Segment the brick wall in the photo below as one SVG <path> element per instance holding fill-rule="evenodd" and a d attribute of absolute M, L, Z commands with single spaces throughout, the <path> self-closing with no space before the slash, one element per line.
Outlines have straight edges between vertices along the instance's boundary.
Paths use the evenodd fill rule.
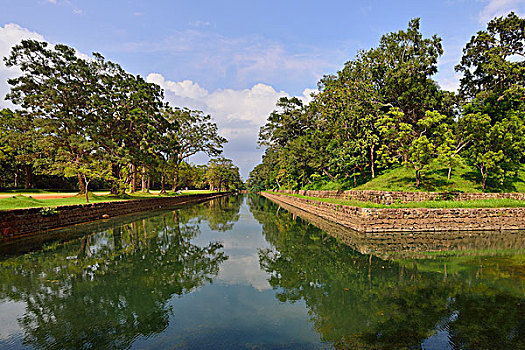
<path fill-rule="evenodd" d="M 277 202 L 283 202 L 360 232 L 417 232 L 440 231 L 457 231 L 464 230 L 468 231 L 491 230 L 514 230 L 525 229 L 525 208 L 485 208 L 481 209 L 473 208 L 450 209 L 432 208 L 361 208 L 323 202 L 289 196 L 263 192 L 263 196 Z"/>
<path fill-rule="evenodd" d="M 324 191 L 302 190 L 280 190 L 279 193 L 290 193 L 313 197 L 326 198 L 349 199 L 388 205 L 397 202 L 405 203 L 410 202 L 431 201 L 445 199 L 458 201 L 471 200 L 494 199 L 508 199 L 525 200 L 525 193 L 471 193 L 451 192 L 447 193 L 443 192 L 412 192 L 390 191 L 357 190 L 337 191 Z"/>
<path fill-rule="evenodd" d="M 57 213 L 54 215 L 43 216 L 40 208 L 19 209 L 0 212 L 0 239 L 18 237 L 51 229 L 88 222 L 101 219 L 103 215 L 109 215 L 111 217 L 143 211 L 156 210 L 181 205 L 188 203 L 196 203 L 225 195 L 228 193 L 218 194 L 207 194 L 185 195 L 174 197 L 169 197 L 110 202 L 65 206 L 60 206 L 56 208 Z"/>

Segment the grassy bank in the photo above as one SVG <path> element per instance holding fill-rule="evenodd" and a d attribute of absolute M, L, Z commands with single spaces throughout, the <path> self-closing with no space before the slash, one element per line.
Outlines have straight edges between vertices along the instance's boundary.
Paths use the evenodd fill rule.
<path fill-rule="evenodd" d="M 86 204 L 85 195 L 76 195 L 65 198 L 35 198 L 30 195 L 35 194 L 39 194 L 43 193 L 52 194 L 55 192 L 48 192 L 34 191 L 32 192 L 24 192 L 24 195 L 20 194 L 17 194 L 7 198 L 0 198 L 0 210 L 4 210 L 39 207 L 52 207 L 68 205 Z M 104 192 L 97 192 L 89 194 L 90 203 L 94 203 L 116 201 L 121 201 L 139 199 L 156 198 L 170 196 L 179 196 L 179 193 L 170 192 L 160 195 L 158 191 L 147 193 L 138 192 L 131 194 L 111 195 Z M 185 191 L 181 194 L 193 194 L 210 193 L 213 191 L 201 190 L 197 190 L 195 191 Z"/>
<path fill-rule="evenodd" d="M 525 207 L 525 201 L 509 199 L 493 199 L 483 200 L 461 201 L 427 201 L 421 202 L 395 203 L 388 205 L 378 204 L 370 202 L 365 202 L 354 200 L 350 200 L 330 198 L 322 198 L 306 196 L 295 194 L 289 194 L 272 192 L 268 191 L 270 193 L 290 196 L 323 202 L 357 207 L 370 208 L 500 208 Z"/>
<path fill-rule="evenodd" d="M 437 162 L 433 162 L 422 177 L 422 181 L 419 188 L 415 186 L 415 175 L 414 170 L 403 166 L 391 169 L 385 171 L 375 178 L 361 184 L 354 188 L 352 179 L 342 182 L 322 180 L 308 185 L 303 189 L 318 190 L 367 190 L 400 191 L 451 192 L 463 192 L 467 193 L 486 192 L 525 192 L 525 166 L 524 164 L 514 177 L 507 177 L 502 185 L 495 182 L 489 178 L 486 191 L 482 189 L 479 171 L 475 168 L 466 165 L 455 167 L 452 171 L 450 181 L 447 177 L 449 170 Z M 358 185 L 361 179 L 357 178 Z"/>

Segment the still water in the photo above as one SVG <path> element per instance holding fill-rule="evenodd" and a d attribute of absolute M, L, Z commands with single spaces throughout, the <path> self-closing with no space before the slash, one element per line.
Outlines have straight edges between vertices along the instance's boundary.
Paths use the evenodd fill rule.
<path fill-rule="evenodd" d="M 292 208 L 281 207 L 261 197 L 232 196 L 181 209 L 116 218 L 102 222 L 55 231 L 29 240 L 0 244 L 0 349 L 233 349 L 525 349 L 525 258 L 523 233 L 472 233 L 454 237 L 422 235 L 360 235 Z"/>

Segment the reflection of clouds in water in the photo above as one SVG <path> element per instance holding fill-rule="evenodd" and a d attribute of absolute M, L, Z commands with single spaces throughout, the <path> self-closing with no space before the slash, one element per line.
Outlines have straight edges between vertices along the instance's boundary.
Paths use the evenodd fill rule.
<path fill-rule="evenodd" d="M 255 220 L 249 210 L 246 201 L 245 197 L 239 211 L 240 220 L 234 223 L 234 229 L 219 233 L 208 228 L 208 226 L 201 225 L 201 233 L 191 241 L 199 246 L 207 244 L 211 241 L 219 241 L 223 246 L 223 250 L 228 259 L 220 265 L 220 271 L 215 281 L 227 285 L 239 285 L 250 286 L 259 291 L 272 289 L 267 280 L 269 278 L 268 274 L 261 269 L 259 263 L 259 249 L 271 248 L 269 244 L 261 234 L 262 226 L 259 222 Z"/>
<path fill-rule="evenodd" d="M 234 258 L 231 257 L 222 264 L 219 275 L 216 280 L 226 284 L 233 284 L 250 285 L 259 291 L 267 290 L 272 288 L 267 281 L 268 275 L 264 272 L 260 270 L 258 255 L 253 255 L 249 256 L 246 256 Z"/>
<path fill-rule="evenodd" d="M 3 301 L 0 305 L 0 339 L 4 340 L 8 339 L 21 332 L 17 319 L 23 316 L 26 308 L 26 304 L 22 302 Z"/>

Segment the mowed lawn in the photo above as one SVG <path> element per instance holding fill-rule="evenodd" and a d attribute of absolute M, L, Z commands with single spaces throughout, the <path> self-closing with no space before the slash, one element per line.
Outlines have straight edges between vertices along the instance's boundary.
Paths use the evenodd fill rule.
<path fill-rule="evenodd" d="M 70 205 L 86 204 L 85 196 L 77 193 L 69 192 L 58 192 L 39 190 L 35 190 L 31 192 L 0 192 L 0 210 L 4 210 L 39 207 L 52 207 Z M 89 192 L 89 203 L 93 203 L 139 199 L 153 198 L 194 194 L 211 193 L 216 191 L 202 190 L 190 190 L 177 193 L 169 191 L 167 193 L 160 195 L 160 191 L 151 191 L 148 193 L 138 192 L 131 194 L 112 195 L 107 191 Z"/>
<path fill-rule="evenodd" d="M 510 199 L 491 199 L 481 200 L 459 201 L 442 200 L 436 201 L 409 202 L 407 203 L 394 203 L 390 205 L 379 204 L 370 202 L 365 202 L 348 199 L 323 198 L 299 195 L 295 194 L 279 193 L 268 191 L 267 192 L 272 193 L 317 201 L 349 206 L 367 208 L 451 208 L 506 208 L 525 207 L 525 201 Z"/>

